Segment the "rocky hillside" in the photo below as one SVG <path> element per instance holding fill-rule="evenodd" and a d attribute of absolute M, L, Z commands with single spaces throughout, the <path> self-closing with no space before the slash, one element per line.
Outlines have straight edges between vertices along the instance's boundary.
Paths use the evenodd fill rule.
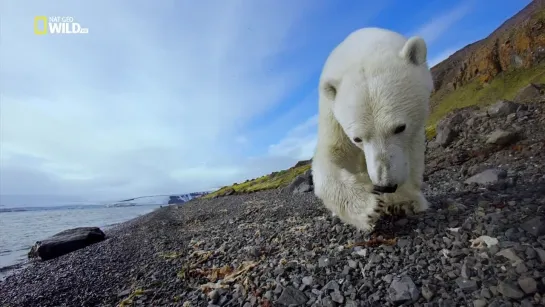
<path fill-rule="evenodd" d="M 529 69 L 541 63 L 545 58 L 545 0 L 534 0 L 522 10 L 504 23 L 487 37 L 479 41 L 473 43 L 458 51 L 448 58 L 431 69 L 435 82 L 436 92 L 433 98 L 434 103 L 439 103 L 443 96 L 475 80 L 482 85 L 489 83 L 500 74 L 518 69 Z"/>
<path fill-rule="evenodd" d="M 453 110 L 470 106 L 487 106 L 494 103 L 500 99 L 513 99 L 519 89 L 530 83 L 545 83 L 545 0 L 534 0 L 518 13 L 504 23 L 487 37 L 471 44 L 453 54 L 446 60 L 431 68 L 436 88 L 431 98 L 431 112 L 426 131 L 428 138 L 435 136 L 435 128 L 439 120 Z"/>

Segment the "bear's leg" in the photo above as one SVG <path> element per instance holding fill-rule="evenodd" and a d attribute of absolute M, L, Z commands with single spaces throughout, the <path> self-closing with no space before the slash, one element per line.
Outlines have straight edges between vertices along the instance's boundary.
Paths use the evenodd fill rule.
<path fill-rule="evenodd" d="M 422 192 L 422 185 L 425 166 L 425 152 L 426 148 L 425 141 L 425 131 L 423 127 L 419 134 L 417 134 L 417 138 L 412 143 L 413 145 L 410 151 L 411 168 L 410 170 L 409 181 L 402 187 L 402 197 L 411 201 L 411 204 L 403 204 L 404 211 L 412 213 L 417 213 L 425 211 L 429 208 L 429 204 Z"/>
<path fill-rule="evenodd" d="M 414 213 L 417 213 L 425 211 L 429 209 L 429 203 L 421 191 L 419 191 L 416 196 L 416 200 L 412 203 Z"/>

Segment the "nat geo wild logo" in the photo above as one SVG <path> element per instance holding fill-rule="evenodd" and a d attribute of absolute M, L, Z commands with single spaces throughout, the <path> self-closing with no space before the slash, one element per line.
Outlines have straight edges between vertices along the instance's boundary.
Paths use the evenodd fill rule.
<path fill-rule="evenodd" d="M 57 34 L 89 34 L 89 29 L 85 27 L 82 27 L 80 23 L 76 22 L 74 18 L 69 16 L 55 16 L 51 17 L 43 16 L 35 16 L 34 19 L 34 32 L 36 35 Z"/>

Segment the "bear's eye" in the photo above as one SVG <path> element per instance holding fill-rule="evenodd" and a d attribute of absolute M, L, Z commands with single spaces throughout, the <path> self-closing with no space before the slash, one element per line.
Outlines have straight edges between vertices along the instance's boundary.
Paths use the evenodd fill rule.
<path fill-rule="evenodd" d="M 328 82 L 328 83 L 325 84 L 323 88 L 325 94 L 329 99 L 333 100 L 336 98 L 337 92 L 337 91 L 334 85 Z"/>
<path fill-rule="evenodd" d="M 357 143 L 363 142 L 362 141 L 362 139 L 358 137 L 354 137 L 356 138 L 353 138 L 353 141 Z"/>
<path fill-rule="evenodd" d="M 398 134 L 403 132 L 406 129 L 406 125 L 404 123 L 403 125 L 397 126 L 394 131 L 394 134 Z"/>

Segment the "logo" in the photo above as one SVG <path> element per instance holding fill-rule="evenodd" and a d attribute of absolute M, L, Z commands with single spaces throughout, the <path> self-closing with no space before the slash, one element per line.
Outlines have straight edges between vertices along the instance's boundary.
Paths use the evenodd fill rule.
<path fill-rule="evenodd" d="M 57 34 L 85 34 L 89 33 L 88 28 L 82 27 L 80 23 L 76 22 L 74 18 L 69 16 L 55 16 L 51 17 L 43 16 L 35 16 L 34 19 L 34 32 L 36 35 Z"/>

